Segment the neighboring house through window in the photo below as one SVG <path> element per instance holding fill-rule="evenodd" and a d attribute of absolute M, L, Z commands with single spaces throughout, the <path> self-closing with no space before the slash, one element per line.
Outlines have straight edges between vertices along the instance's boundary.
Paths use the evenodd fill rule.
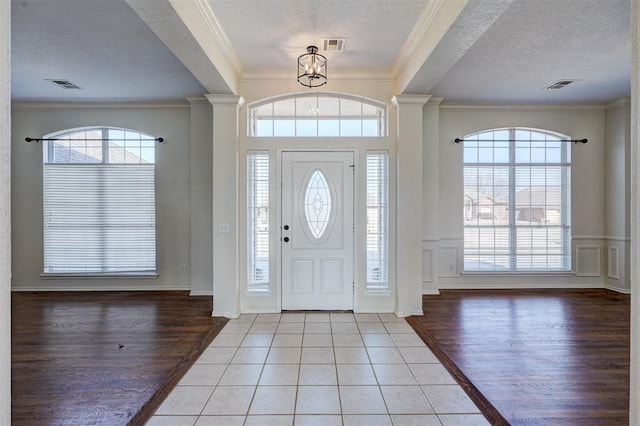
<path fill-rule="evenodd" d="M 569 138 L 562 135 L 531 129 L 510 128 L 487 131 L 464 137 L 464 271 L 569 271 L 571 262 L 570 223 L 571 174 L 570 143 L 561 141 Z"/>
<path fill-rule="evenodd" d="M 136 131 L 113 128 L 86 128 L 46 136 L 43 155 L 44 241 L 44 274 L 78 274 L 82 275 L 144 273 L 156 273 L 155 164 L 155 141 L 153 137 Z"/>

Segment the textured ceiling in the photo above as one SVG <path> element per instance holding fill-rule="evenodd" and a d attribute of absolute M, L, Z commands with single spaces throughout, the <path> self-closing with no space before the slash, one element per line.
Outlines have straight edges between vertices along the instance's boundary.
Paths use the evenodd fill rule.
<path fill-rule="evenodd" d="M 258 1 L 252 0 L 207 0 L 241 63 L 244 71 L 250 73 L 259 70 L 295 70 L 297 57 L 306 52 L 306 47 L 312 44 L 322 48 L 322 37 L 347 38 L 345 51 L 338 53 L 332 52 L 326 53 L 331 70 L 390 70 L 427 4 L 428 0 L 277 0 Z"/>
<path fill-rule="evenodd" d="M 522 103 L 608 102 L 629 95 L 631 77 L 630 0 L 516 0 L 475 43 L 429 92 L 452 101 L 473 102 Z M 561 79 L 577 79 L 578 81 L 560 90 L 543 89 Z M 416 80 L 409 90 L 418 88 L 421 82 Z"/>
<path fill-rule="evenodd" d="M 12 96 L 15 101 L 80 101 L 85 102 L 108 101 L 150 101 L 184 99 L 184 94 L 203 93 L 204 88 L 175 56 L 123 0 L 12 0 Z M 83 90 L 68 90 L 57 87 L 44 79 L 68 79 Z"/>
<path fill-rule="evenodd" d="M 414 61 L 411 73 L 403 75 L 403 93 L 427 93 L 444 97 L 446 102 L 503 103 L 550 103 L 609 102 L 630 94 L 630 0 L 470 0 L 432 50 L 423 49 L 424 57 L 410 56 L 425 34 L 417 31 L 434 5 L 464 4 L 466 0 L 256 0 L 12 0 L 12 97 L 18 101 L 140 102 L 145 101 L 183 100 L 186 94 L 237 92 L 239 79 L 260 76 L 261 71 L 291 75 L 295 69 L 295 59 L 311 44 L 321 44 L 321 37 L 346 37 L 346 52 L 328 53 L 330 78 L 363 70 L 393 80 L 407 60 Z M 83 90 L 64 90 L 46 82 L 45 78 L 69 79 Z M 543 90 L 559 79 L 578 79 L 576 83 L 558 91 Z M 430 23 L 436 27 L 443 22 L 437 20 Z"/>

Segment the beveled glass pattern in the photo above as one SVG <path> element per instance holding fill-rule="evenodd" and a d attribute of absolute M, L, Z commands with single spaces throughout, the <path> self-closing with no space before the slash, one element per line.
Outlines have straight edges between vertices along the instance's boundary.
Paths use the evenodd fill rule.
<path fill-rule="evenodd" d="M 327 228 L 331 213 L 332 203 L 330 191 L 325 175 L 322 171 L 316 170 L 311 176 L 307 184 L 304 202 L 305 217 L 311 234 L 317 239 L 321 238 Z"/>

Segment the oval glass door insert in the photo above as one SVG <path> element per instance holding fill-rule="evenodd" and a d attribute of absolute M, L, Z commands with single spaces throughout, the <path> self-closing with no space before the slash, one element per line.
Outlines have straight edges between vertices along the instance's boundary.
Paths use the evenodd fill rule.
<path fill-rule="evenodd" d="M 312 235 L 317 239 L 321 238 L 328 226 L 331 212 L 332 203 L 330 191 L 325 175 L 322 171 L 316 170 L 311 176 L 307 184 L 304 203 L 304 207 L 307 224 Z"/>

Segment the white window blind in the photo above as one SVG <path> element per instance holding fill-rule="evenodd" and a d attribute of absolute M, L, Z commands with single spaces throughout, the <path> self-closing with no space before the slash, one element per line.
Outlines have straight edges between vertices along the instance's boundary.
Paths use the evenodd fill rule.
<path fill-rule="evenodd" d="M 249 152 L 247 159 L 247 264 L 248 271 L 247 291 L 265 291 L 269 289 L 269 222 L 270 218 L 269 211 L 269 153 L 257 152 Z"/>
<path fill-rule="evenodd" d="M 367 266 L 367 289 L 372 290 L 388 289 L 388 249 L 389 183 L 388 152 L 370 151 L 367 155 L 367 168 L 366 172 L 367 190 L 367 254 L 366 258 Z"/>
<path fill-rule="evenodd" d="M 156 272 L 155 171 L 153 145 L 141 149 L 149 151 L 141 154 L 140 145 L 152 137 L 135 132 L 125 132 L 119 129 L 98 128 L 54 137 L 68 140 L 47 142 L 43 174 L 44 237 L 44 274 L 107 274 Z M 111 131 L 116 132 L 122 138 L 115 138 Z M 109 164 L 110 157 L 112 162 L 122 164 Z"/>
<path fill-rule="evenodd" d="M 571 216 L 570 205 L 571 184 L 570 143 L 561 142 L 561 137 L 554 134 L 526 129 L 497 129 L 464 137 L 464 270 L 469 271 L 569 271 L 571 262 L 570 221 Z"/>

